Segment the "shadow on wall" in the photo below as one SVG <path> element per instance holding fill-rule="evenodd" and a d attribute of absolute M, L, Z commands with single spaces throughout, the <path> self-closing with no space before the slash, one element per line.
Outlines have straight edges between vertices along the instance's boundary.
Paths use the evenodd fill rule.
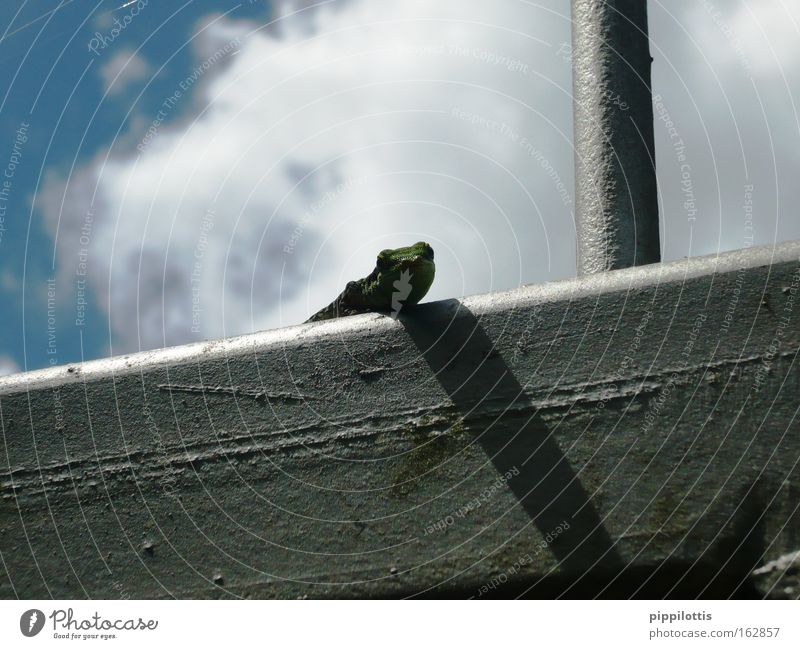
<path fill-rule="evenodd" d="M 475 315 L 456 299 L 431 305 L 421 305 L 405 310 L 400 319 L 419 351 L 463 418 L 466 427 L 476 432 L 478 441 L 500 476 L 517 467 L 520 472 L 507 482 L 520 504 L 543 536 L 567 519 L 571 528 L 564 532 L 549 546 L 559 563 L 559 573 L 546 576 L 535 583 L 507 584 L 493 592 L 495 597 L 591 598 L 596 597 L 686 598 L 757 597 L 747 578 L 750 572 L 737 569 L 738 562 L 730 562 L 730 569 L 709 557 L 709 562 L 692 565 L 671 559 L 654 568 L 635 567 L 624 562 L 575 471 L 542 420 L 535 413 L 510 438 L 502 423 L 502 415 L 488 424 L 476 422 L 477 415 L 489 404 L 495 412 L 513 411 L 526 404 L 527 396 Z M 758 525 L 747 525 L 739 551 L 755 558 L 764 554 L 751 546 Z M 448 597 L 461 597 L 465 594 L 449 592 L 436 593 Z"/>

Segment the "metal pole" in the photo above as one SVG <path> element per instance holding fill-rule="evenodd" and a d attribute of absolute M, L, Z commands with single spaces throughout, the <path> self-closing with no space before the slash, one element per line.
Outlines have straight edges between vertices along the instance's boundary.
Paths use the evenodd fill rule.
<path fill-rule="evenodd" d="M 661 261 L 653 137 L 653 118 L 646 0 L 572 0 L 573 69 L 577 252 L 578 274 L 583 275 Z"/>

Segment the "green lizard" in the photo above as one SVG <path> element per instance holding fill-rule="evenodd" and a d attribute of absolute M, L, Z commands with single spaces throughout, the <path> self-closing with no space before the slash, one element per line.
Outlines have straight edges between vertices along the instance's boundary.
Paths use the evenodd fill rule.
<path fill-rule="evenodd" d="M 350 281 L 340 295 L 332 302 L 309 318 L 306 322 L 312 322 L 369 312 L 389 312 L 394 318 L 402 306 L 416 304 L 425 296 L 433 281 L 435 273 L 434 254 L 432 247 L 424 242 L 419 242 L 411 246 L 384 250 L 378 254 L 375 268 L 368 276 L 356 281 Z"/>

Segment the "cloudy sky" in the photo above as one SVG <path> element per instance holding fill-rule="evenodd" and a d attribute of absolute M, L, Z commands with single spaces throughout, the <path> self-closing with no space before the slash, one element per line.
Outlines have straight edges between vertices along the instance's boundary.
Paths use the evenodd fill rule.
<path fill-rule="evenodd" d="M 8 181 L 0 198 L 0 374 L 294 324 L 330 301 L 348 280 L 368 274 L 378 250 L 425 239 L 437 250 L 437 278 L 428 299 L 439 299 L 572 277 L 575 265 L 569 1 L 562 1 L 354 0 L 232 2 L 144 0 L 123 7 L 123 0 L 35 0 L 0 7 L 0 88 L 0 164 Z M 687 204 L 673 139 L 660 121 L 655 126 L 664 259 L 674 259 L 799 238 L 800 156 L 800 6 L 793 0 L 667 0 L 649 2 L 654 89 L 685 145 L 695 203 Z"/>

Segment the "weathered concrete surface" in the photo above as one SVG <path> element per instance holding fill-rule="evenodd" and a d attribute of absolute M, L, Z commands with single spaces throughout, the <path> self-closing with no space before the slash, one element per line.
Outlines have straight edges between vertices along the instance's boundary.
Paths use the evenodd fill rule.
<path fill-rule="evenodd" d="M 772 599 L 800 599 L 800 550 L 782 556 L 756 569 L 753 573 L 753 582 L 758 592 L 762 597 Z"/>
<path fill-rule="evenodd" d="M 572 0 L 572 17 L 575 168 L 576 172 L 576 221 L 578 274 L 588 274 L 652 263 L 660 261 L 660 239 L 655 164 L 651 83 L 651 57 L 649 48 L 646 0 Z"/>
<path fill-rule="evenodd" d="M 800 546 L 800 438 L 797 425 L 800 243 L 634 269 L 411 308 L 397 320 L 373 314 L 0 378 L 0 535 L 1 597 L 242 597 L 455 595 L 612 596 L 757 596 L 751 571 Z"/>

